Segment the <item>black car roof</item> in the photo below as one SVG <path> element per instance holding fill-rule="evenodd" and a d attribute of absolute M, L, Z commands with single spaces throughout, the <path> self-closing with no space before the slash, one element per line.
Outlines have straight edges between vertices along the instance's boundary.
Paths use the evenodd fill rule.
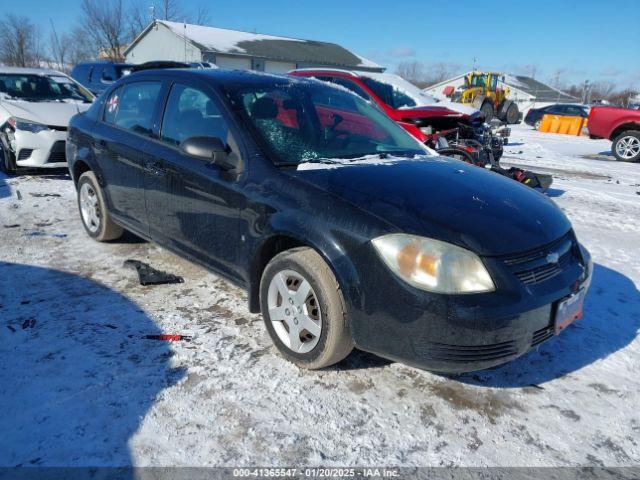
<path fill-rule="evenodd" d="M 182 68 L 178 69 L 169 68 L 167 69 L 151 69 L 135 72 L 125 77 L 125 80 L 136 78 L 141 78 L 146 76 L 165 77 L 176 79 L 185 78 L 198 78 L 207 80 L 218 85 L 223 85 L 238 84 L 255 86 L 258 85 L 272 85 L 276 82 L 295 83 L 308 83 L 311 81 L 306 78 L 281 75 L 277 75 L 245 70 L 207 69 Z"/>

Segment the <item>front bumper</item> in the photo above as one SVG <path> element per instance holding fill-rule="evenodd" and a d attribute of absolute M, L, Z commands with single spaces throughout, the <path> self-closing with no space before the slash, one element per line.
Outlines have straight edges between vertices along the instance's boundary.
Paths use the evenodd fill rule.
<path fill-rule="evenodd" d="M 10 142 L 11 149 L 15 157 L 17 167 L 55 168 L 66 167 L 65 145 L 67 132 L 63 130 L 56 130 L 50 129 L 36 133 L 20 130 L 16 130 L 13 134 L 13 138 Z"/>
<path fill-rule="evenodd" d="M 365 296 L 364 308 L 350 314 L 355 342 L 359 348 L 387 358 L 436 372 L 460 373 L 489 368 L 511 361 L 553 336 L 555 332 L 554 319 L 558 303 L 580 288 L 588 288 L 591 275 L 590 258 L 584 247 L 577 247 L 580 258 L 566 264 L 562 273 L 536 284 L 525 285 L 500 258 L 484 258 L 497 286 L 496 292 L 468 295 L 444 295 L 428 293 L 412 288 L 396 277 L 377 259 L 369 258 L 369 267 L 363 289 Z M 366 295 L 366 292 L 384 292 L 384 295 Z"/>

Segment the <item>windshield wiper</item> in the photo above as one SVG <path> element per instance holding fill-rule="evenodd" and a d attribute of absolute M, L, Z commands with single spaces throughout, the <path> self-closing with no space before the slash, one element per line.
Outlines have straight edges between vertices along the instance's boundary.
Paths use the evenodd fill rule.
<path fill-rule="evenodd" d="M 308 163 L 329 164 L 343 164 L 342 159 L 320 158 L 308 158 L 310 159 L 305 159 L 298 162 L 298 166 L 300 164 Z"/>

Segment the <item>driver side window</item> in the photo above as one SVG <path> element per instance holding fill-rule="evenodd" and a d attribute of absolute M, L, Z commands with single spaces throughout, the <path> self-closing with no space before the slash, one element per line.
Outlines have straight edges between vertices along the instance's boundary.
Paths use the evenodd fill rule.
<path fill-rule="evenodd" d="M 227 143 L 229 128 L 214 100 L 207 94 L 201 90 L 176 83 L 171 90 L 164 114 L 161 135 L 161 140 L 177 147 L 187 138 L 197 136 L 206 136 L 219 138 Z"/>

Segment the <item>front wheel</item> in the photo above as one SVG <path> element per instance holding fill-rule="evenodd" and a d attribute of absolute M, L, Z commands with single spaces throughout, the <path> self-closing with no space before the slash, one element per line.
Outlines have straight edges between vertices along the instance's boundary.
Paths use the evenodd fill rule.
<path fill-rule="evenodd" d="M 123 229 L 112 221 L 108 211 L 102 190 L 94 173 L 89 170 L 80 176 L 78 182 L 78 205 L 82 222 L 87 234 L 96 240 L 102 242 L 119 238 L 123 233 Z"/>
<path fill-rule="evenodd" d="M 354 346 L 347 322 L 344 301 L 338 282 L 330 268 L 318 253 L 309 248 L 297 248 L 279 254 L 270 261 L 263 274 L 260 289 L 261 309 L 266 328 L 273 342 L 283 356 L 300 367 L 310 369 L 317 369 L 332 365 L 343 359 L 350 353 Z"/>
<path fill-rule="evenodd" d="M 494 115 L 494 108 L 490 101 L 485 101 L 482 105 L 480 109 L 485 118 L 485 122 L 488 123 L 493 119 Z"/>
<path fill-rule="evenodd" d="M 11 153 L 6 153 L 0 145 L 0 169 L 3 173 L 11 175 L 17 173 L 17 166 L 13 158 Z"/>
<path fill-rule="evenodd" d="M 631 131 L 626 131 L 617 136 L 613 141 L 612 146 L 612 152 L 617 160 L 629 162 L 640 162 L 640 131 L 630 130 Z"/>
<path fill-rule="evenodd" d="M 516 104 L 512 103 L 508 106 L 505 116 L 505 121 L 509 124 L 514 124 L 518 123 L 520 116 L 519 110 Z"/>

